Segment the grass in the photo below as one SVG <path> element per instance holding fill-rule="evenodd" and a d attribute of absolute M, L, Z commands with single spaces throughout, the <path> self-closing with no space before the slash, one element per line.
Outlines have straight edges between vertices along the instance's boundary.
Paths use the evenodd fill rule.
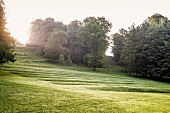
<path fill-rule="evenodd" d="M 58 112 L 65 113 L 88 113 L 95 112 L 108 113 L 170 113 L 170 84 L 158 82 L 150 80 L 143 79 L 130 77 L 125 74 L 121 72 L 121 68 L 114 66 L 112 68 L 102 69 L 98 69 L 97 72 L 93 72 L 88 68 L 75 66 L 71 67 L 60 66 L 48 62 L 48 60 L 40 57 L 32 52 L 37 52 L 35 48 L 18 47 L 17 50 L 17 59 L 18 59 L 15 63 L 11 63 L 1 66 L 0 75 L 0 112 L 5 113 L 27 112 L 42 113 L 54 113 Z"/>

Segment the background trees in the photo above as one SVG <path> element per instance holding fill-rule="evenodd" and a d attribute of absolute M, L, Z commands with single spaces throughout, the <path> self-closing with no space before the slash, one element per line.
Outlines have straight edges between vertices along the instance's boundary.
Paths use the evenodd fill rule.
<path fill-rule="evenodd" d="M 33 46 L 37 46 L 41 48 L 42 50 L 41 54 L 55 62 L 59 60 L 63 60 L 63 55 L 67 63 L 72 64 L 72 62 L 78 64 L 86 64 L 89 66 L 93 66 L 95 71 L 96 67 L 100 67 L 103 65 L 102 60 L 108 45 L 108 43 L 106 39 L 108 38 L 106 34 L 108 33 L 111 28 L 111 23 L 108 21 L 103 17 L 97 17 L 99 18 L 92 17 L 88 17 L 82 22 L 76 20 L 71 22 L 70 23 L 69 25 L 65 25 L 61 22 L 57 22 L 52 19 L 53 18 L 48 18 L 44 20 L 40 19 L 38 19 L 32 22 L 32 25 L 30 31 L 30 36 L 28 45 Z"/>
<path fill-rule="evenodd" d="M 119 57 L 119 55 L 115 54 L 116 59 L 119 59 L 119 63 L 120 63 L 131 73 L 135 73 L 143 76 L 160 77 L 166 77 L 170 76 L 170 70 L 169 72 L 170 67 L 169 63 L 170 59 L 169 60 L 170 50 L 170 30 L 169 32 L 170 26 L 170 21 L 165 17 L 159 14 L 155 14 L 148 18 L 144 23 L 139 26 L 135 27 L 134 25 L 131 26 L 129 30 L 124 36 L 123 38 L 124 38 L 122 46 L 120 45 L 122 49 L 116 49 L 119 53 L 121 53 Z M 120 36 L 122 35 L 115 34 L 113 38 L 115 46 L 114 45 L 113 50 L 116 54 L 115 49 L 119 45 L 116 45 L 117 39 L 118 36 L 121 40 Z"/>
<path fill-rule="evenodd" d="M 6 21 L 4 9 L 5 7 L 3 0 L 1 0 L 0 3 L 0 64 L 5 63 L 10 61 L 13 62 L 15 61 L 14 58 L 15 57 L 14 52 L 14 45 L 15 47 L 14 42 L 15 42 L 13 37 L 10 36 L 10 34 L 7 29 L 5 25 L 6 25 Z"/>
<path fill-rule="evenodd" d="M 107 34 L 110 30 L 112 26 L 110 22 L 103 17 L 88 17 L 82 22 L 76 20 L 69 23 L 69 25 L 65 25 L 61 22 L 54 21 L 51 17 L 44 20 L 38 19 L 32 22 L 30 40 L 30 45 L 35 45 L 42 48 L 42 55 L 56 62 L 67 62 L 79 64 L 84 64 L 94 68 L 92 69 L 94 70 L 98 67 L 103 67 L 103 60 L 108 44 L 107 38 L 108 38 Z M 168 77 L 170 72 L 170 64 L 169 66 L 170 60 L 170 38 L 170 21 L 165 17 L 159 14 L 156 14 L 149 17 L 141 25 L 137 26 L 133 23 L 128 30 L 120 29 L 119 33 L 115 33 L 113 36 L 114 45 L 112 50 L 114 55 L 114 60 L 120 65 L 125 67 L 127 71 L 131 75 L 135 73 L 138 75 L 156 77 Z"/>

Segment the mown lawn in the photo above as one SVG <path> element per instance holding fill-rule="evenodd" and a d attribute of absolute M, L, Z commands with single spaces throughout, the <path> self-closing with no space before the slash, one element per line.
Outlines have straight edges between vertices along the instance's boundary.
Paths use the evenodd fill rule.
<path fill-rule="evenodd" d="M 17 51 L 17 61 L 13 63 L 6 64 L 0 67 L 0 113 L 17 113 L 15 112 L 23 113 L 27 112 L 44 113 L 53 113 L 57 112 L 66 113 L 70 112 L 73 113 L 90 113 L 92 112 L 111 113 L 170 113 L 170 84 L 166 83 L 157 82 L 155 81 L 137 78 L 132 78 L 121 72 L 121 68 L 113 66 L 112 68 L 102 69 L 98 69 L 97 72 L 92 72 L 89 68 L 81 67 L 76 66 L 70 67 L 59 66 L 48 62 L 48 60 L 40 57 L 30 51 L 35 52 L 34 48 L 19 47 Z"/>

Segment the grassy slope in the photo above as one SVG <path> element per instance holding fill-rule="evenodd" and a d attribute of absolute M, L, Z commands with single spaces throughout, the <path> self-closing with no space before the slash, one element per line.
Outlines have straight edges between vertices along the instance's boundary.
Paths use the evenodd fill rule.
<path fill-rule="evenodd" d="M 128 113 L 134 112 L 139 113 L 162 112 L 166 113 L 170 112 L 170 84 L 157 82 L 149 80 L 145 80 L 137 78 L 132 78 L 121 73 L 120 68 L 118 67 L 114 67 L 111 69 L 99 69 L 98 72 L 91 72 L 90 69 L 81 67 L 63 67 L 48 63 L 46 59 L 39 57 L 29 51 L 36 51 L 33 49 L 22 47 L 18 48 L 17 56 L 18 60 L 14 63 L 6 64 L 3 66 L 1 66 L 0 77 L 0 112 L 42 112 L 79 112 L 113 112 Z"/>

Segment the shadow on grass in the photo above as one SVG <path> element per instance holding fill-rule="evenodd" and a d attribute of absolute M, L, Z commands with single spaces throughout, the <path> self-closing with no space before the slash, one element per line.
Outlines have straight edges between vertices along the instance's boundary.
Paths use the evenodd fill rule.
<path fill-rule="evenodd" d="M 145 79 L 156 81 L 160 82 L 169 83 L 170 83 L 170 77 L 161 77 L 157 76 L 159 77 L 146 76 L 133 76 L 133 77 Z"/>
<path fill-rule="evenodd" d="M 158 89 L 154 89 L 144 88 L 138 88 L 124 87 L 101 87 L 97 88 L 96 87 L 92 88 L 88 88 L 92 90 L 108 91 L 125 92 L 136 92 L 151 93 L 170 93 L 170 90 L 166 90 L 166 91 Z"/>

